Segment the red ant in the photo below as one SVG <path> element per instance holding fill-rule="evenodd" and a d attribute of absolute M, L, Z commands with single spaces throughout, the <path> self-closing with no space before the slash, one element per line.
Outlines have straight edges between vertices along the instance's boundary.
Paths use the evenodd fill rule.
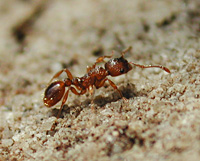
<path fill-rule="evenodd" d="M 66 68 L 56 73 L 50 81 L 50 82 L 54 79 L 58 77 L 64 72 L 67 74 L 68 78 L 64 79 L 63 81 L 59 80 L 54 82 L 49 85 L 45 91 L 44 95 L 44 99 L 43 99 L 45 106 L 50 107 L 54 105 L 60 101 L 62 98 L 62 103 L 60 109 L 58 113 L 57 118 L 59 118 L 62 110 L 63 106 L 67 100 L 69 92 L 70 91 L 75 94 L 78 95 L 82 95 L 86 93 L 87 90 L 91 94 L 93 94 L 93 87 L 99 88 L 103 86 L 107 80 L 110 84 L 120 95 L 123 99 L 123 96 L 121 92 L 117 87 L 111 80 L 107 78 L 107 76 L 111 76 L 113 77 L 125 74 L 131 70 L 132 69 L 132 65 L 137 66 L 141 68 L 155 68 L 153 67 L 160 68 L 169 73 L 171 73 L 169 69 L 163 66 L 159 65 L 144 65 L 136 64 L 132 62 L 128 62 L 124 57 L 125 53 L 132 49 L 131 48 L 130 46 L 129 48 L 121 52 L 121 57 L 112 59 L 105 63 L 104 69 L 103 67 L 96 67 L 97 63 L 103 62 L 105 58 L 110 58 L 113 56 L 114 52 L 112 52 L 112 55 L 108 56 L 102 56 L 98 58 L 97 59 L 93 66 L 89 67 L 87 67 L 87 73 L 82 77 L 73 77 L 70 71 Z M 68 89 L 65 94 L 65 87 L 68 87 Z"/>

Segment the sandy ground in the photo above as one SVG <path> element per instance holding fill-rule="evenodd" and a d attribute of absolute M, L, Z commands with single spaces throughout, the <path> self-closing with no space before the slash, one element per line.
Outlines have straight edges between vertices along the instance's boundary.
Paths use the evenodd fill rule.
<path fill-rule="evenodd" d="M 160 160 L 178 160 L 183 161 L 191 160 L 196 161 L 200 159 L 200 21 L 200 0 L 167 0 L 163 1 L 149 0 L 128 0 L 124 1 L 118 0 L 101 1 L 85 0 L 1 0 L 0 5 L 0 160 L 109 160 L 118 161 L 147 160 L 151 161 Z M 94 103 L 95 110 L 91 110 L 91 97 L 87 94 L 79 97 L 73 94 L 69 95 L 61 117 L 58 121 L 53 132 L 48 133 L 55 120 L 60 104 L 50 108 L 45 107 L 42 100 L 44 91 L 51 77 L 58 71 L 64 68 L 68 68 L 74 76 L 83 76 L 86 72 L 86 65 L 92 65 L 99 56 L 111 54 L 112 50 L 115 50 L 115 57 L 120 56 L 120 51 L 131 45 L 133 50 L 125 55 L 127 59 L 136 63 L 145 64 L 158 64 L 168 67 L 171 71 L 171 75 L 159 69 L 143 69 L 136 67 L 125 76 L 110 78 L 116 84 L 128 101 L 124 101 L 112 87 L 107 84 L 95 92 Z M 65 78 L 63 74 L 60 79 Z"/>

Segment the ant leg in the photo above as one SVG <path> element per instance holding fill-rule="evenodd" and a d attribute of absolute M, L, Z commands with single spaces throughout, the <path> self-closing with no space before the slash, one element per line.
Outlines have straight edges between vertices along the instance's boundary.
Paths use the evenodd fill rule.
<path fill-rule="evenodd" d="M 82 95 L 86 93 L 86 89 L 82 89 L 79 93 L 74 87 L 70 87 L 70 89 L 74 94 L 78 95 Z"/>
<path fill-rule="evenodd" d="M 110 85 L 116 90 L 117 90 L 121 97 L 122 99 L 123 97 L 123 96 L 121 92 L 114 83 L 115 82 L 113 82 L 109 79 L 105 79 L 108 80 Z"/>
<path fill-rule="evenodd" d="M 85 94 L 87 90 L 86 89 L 82 89 L 79 93 L 74 87 L 70 87 L 70 89 L 73 93 L 77 95 L 81 95 Z M 91 85 L 89 88 L 89 91 L 92 96 L 92 100 L 91 104 L 93 104 L 93 101 L 94 91 Z M 94 110 L 93 106 L 92 105 L 92 110 Z"/>
<path fill-rule="evenodd" d="M 89 88 L 89 92 L 91 96 L 91 107 L 92 111 L 95 111 L 94 106 L 94 98 L 95 88 L 94 90 L 93 86 L 89 86 L 88 90 Z"/>
<path fill-rule="evenodd" d="M 89 67 L 87 67 L 87 71 L 88 73 L 91 69 L 95 68 L 98 63 L 103 62 L 105 58 L 109 58 L 113 57 L 114 53 L 114 52 L 113 50 L 110 56 L 102 56 L 96 59 L 96 61 L 93 66 Z"/>
<path fill-rule="evenodd" d="M 113 57 L 114 53 L 114 51 L 112 51 L 111 55 L 107 56 L 102 56 L 96 59 L 95 65 L 98 63 L 103 62 L 105 58 L 109 58 Z"/>
<path fill-rule="evenodd" d="M 103 86 L 105 82 L 105 81 L 109 81 L 109 83 L 116 91 L 117 89 L 117 91 L 119 94 L 121 98 L 123 98 L 124 101 L 126 101 L 128 100 L 124 97 L 123 96 L 121 92 L 114 83 L 115 82 L 113 82 L 109 79 L 107 78 L 103 80 L 104 81 L 98 82 L 100 83 L 96 85 L 96 88 L 99 88 Z"/>
<path fill-rule="evenodd" d="M 59 111 L 57 115 L 57 120 L 59 118 L 62 111 L 64 105 L 68 97 L 68 96 L 70 89 L 70 87 L 65 94 L 63 98 L 62 103 L 60 107 Z"/>
<path fill-rule="evenodd" d="M 64 105 L 67 100 L 70 89 L 74 94 L 79 95 L 81 95 L 87 92 L 85 91 L 87 90 L 82 90 L 79 94 L 77 91 L 74 87 L 70 87 L 65 94 L 63 98 L 62 103 L 60 107 L 59 111 L 56 118 L 58 119 L 60 116 Z M 55 127 L 55 125 L 53 125 L 52 126 L 50 131 L 53 131 Z M 57 122 L 53 123 L 55 124 Z"/>
<path fill-rule="evenodd" d="M 123 97 L 123 100 L 127 102 L 127 99 L 124 97 L 123 96 L 121 92 L 114 83 L 115 82 L 113 82 L 109 79 L 107 79 L 112 87 L 116 90 L 117 90 L 121 97 L 122 99 Z"/>
<path fill-rule="evenodd" d="M 66 101 L 67 100 L 70 88 L 69 88 L 65 94 L 63 100 L 62 99 L 62 104 L 61 105 L 58 113 L 56 118 L 58 119 L 60 117 L 63 107 L 63 106 Z M 55 128 L 55 124 L 57 123 L 57 119 L 54 124 L 52 126 L 50 131 L 53 131 Z"/>
<path fill-rule="evenodd" d="M 73 78 L 72 74 L 71 73 L 68 69 L 64 68 L 66 69 L 61 70 L 54 75 L 50 81 L 50 82 L 54 79 L 58 77 L 64 72 L 65 72 L 71 81 Z"/>
<path fill-rule="evenodd" d="M 141 68 L 160 68 L 165 71 L 169 73 L 171 73 L 169 69 L 166 67 L 159 65 L 144 65 L 136 64 L 132 62 L 128 62 L 131 64 L 137 66 Z"/>
<path fill-rule="evenodd" d="M 77 91 L 74 87 L 70 87 L 65 94 L 63 98 L 62 103 L 57 116 L 57 120 L 59 118 L 62 111 L 64 105 L 68 97 L 69 91 L 71 90 L 74 94 L 78 95 L 82 95 L 87 92 L 85 91 L 87 90 L 81 90 L 81 91 L 79 94 Z"/>

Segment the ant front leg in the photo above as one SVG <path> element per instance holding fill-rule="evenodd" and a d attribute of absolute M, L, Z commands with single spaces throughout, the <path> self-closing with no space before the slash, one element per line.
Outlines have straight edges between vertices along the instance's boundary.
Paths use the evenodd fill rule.
<path fill-rule="evenodd" d="M 70 80 L 74 79 L 73 78 L 72 74 L 71 73 L 68 69 L 64 68 L 66 69 L 61 70 L 55 74 L 52 78 L 49 83 L 53 81 L 52 80 L 58 77 L 64 72 L 65 72 Z"/>
<path fill-rule="evenodd" d="M 104 62 L 105 57 L 106 58 L 110 58 L 113 57 L 114 53 L 114 51 L 111 52 L 113 53 L 109 56 L 102 56 L 96 59 L 96 61 L 93 66 L 91 66 L 87 67 L 87 71 L 88 73 L 91 69 L 95 68 L 98 63 L 103 62 Z"/>
<path fill-rule="evenodd" d="M 103 86 L 106 80 L 107 81 L 108 81 L 111 86 L 116 90 L 117 90 L 117 91 L 119 94 L 121 98 L 123 98 L 124 101 L 128 101 L 127 100 L 125 97 L 124 98 L 121 92 L 115 84 L 115 83 L 110 80 L 110 79 L 107 78 L 103 80 L 95 85 L 97 89 L 98 88 L 99 88 Z"/>

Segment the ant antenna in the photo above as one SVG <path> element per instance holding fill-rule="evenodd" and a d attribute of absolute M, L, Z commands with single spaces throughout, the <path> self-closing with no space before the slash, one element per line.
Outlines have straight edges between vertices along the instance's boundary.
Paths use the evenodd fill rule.
<path fill-rule="evenodd" d="M 128 62 L 131 64 L 135 66 L 137 66 L 141 68 L 159 68 L 169 73 L 171 73 L 169 69 L 163 66 L 159 65 L 142 65 L 131 62 Z M 121 52 L 122 56 L 123 57 L 125 57 L 123 56 L 133 48 L 131 46 L 129 47 L 123 51 Z"/>
<path fill-rule="evenodd" d="M 122 56 L 123 57 L 125 57 L 123 56 L 133 48 L 131 46 L 129 47 L 123 51 L 121 52 Z"/>
<path fill-rule="evenodd" d="M 169 73 L 171 73 L 169 69 L 163 66 L 159 65 L 144 65 L 136 64 L 132 62 L 128 62 L 131 64 L 137 66 L 141 68 L 155 68 L 153 67 L 158 68 L 159 68 Z"/>

